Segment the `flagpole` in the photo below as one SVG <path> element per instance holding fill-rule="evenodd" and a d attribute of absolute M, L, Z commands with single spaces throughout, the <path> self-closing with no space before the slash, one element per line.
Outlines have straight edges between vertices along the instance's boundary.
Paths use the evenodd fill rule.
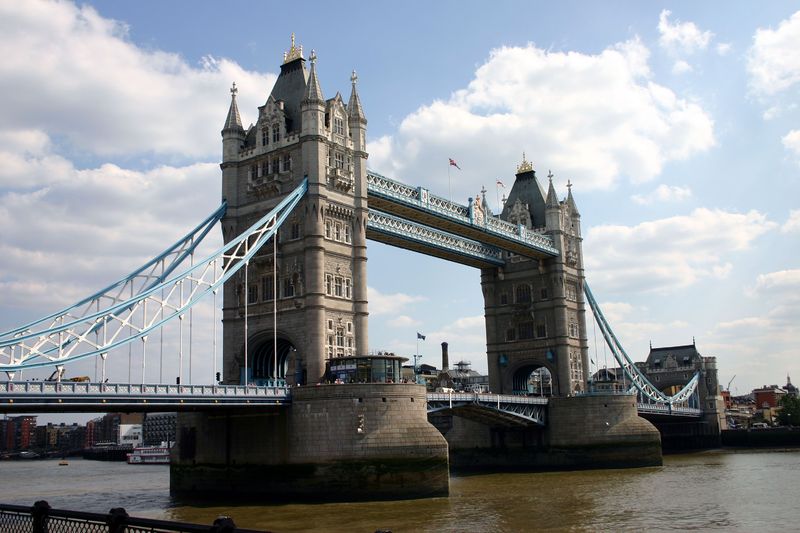
<path fill-rule="evenodd" d="M 502 207 L 500 206 L 499 193 L 499 182 L 498 184 L 496 179 L 496 197 L 498 208 L 498 213 L 499 215 L 502 211 Z"/>

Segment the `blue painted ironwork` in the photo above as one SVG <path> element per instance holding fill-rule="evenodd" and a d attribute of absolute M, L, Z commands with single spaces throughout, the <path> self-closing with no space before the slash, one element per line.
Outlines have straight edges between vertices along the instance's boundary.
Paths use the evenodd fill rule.
<path fill-rule="evenodd" d="M 471 208 L 431 194 L 427 189 L 420 187 L 413 187 L 370 171 L 367 174 L 368 192 L 370 196 L 381 198 L 420 211 L 437 216 L 466 227 L 477 228 L 488 236 L 495 236 L 522 245 L 536 255 L 556 256 L 560 254 L 549 236 L 529 229 L 521 225 L 515 225 L 488 214 L 480 220 L 475 219 Z"/>
<path fill-rule="evenodd" d="M 30 382 L 0 382 L 0 412 L 70 412 L 74 411 L 93 412 L 106 412 L 110 410 L 122 410 L 126 412 L 153 411 L 180 411 L 201 408 L 205 410 L 229 407 L 243 407 L 273 405 L 287 405 L 291 403 L 291 391 L 284 380 L 274 380 L 264 386 L 218 385 L 117 384 L 107 383 L 38 381 Z"/>
<path fill-rule="evenodd" d="M 247 230 L 207 258 L 194 264 L 173 277 L 146 285 L 145 289 L 127 299 L 96 312 L 88 312 L 84 316 L 74 317 L 70 314 L 62 315 L 58 323 L 40 332 L 19 331 L 13 338 L 0 341 L 0 372 L 56 365 L 107 353 L 134 340 L 146 338 L 147 334 L 173 319 L 180 317 L 204 297 L 218 289 L 227 280 L 251 260 L 256 253 L 275 233 L 307 191 L 307 179 L 299 186 L 290 193 L 272 210 L 261 218 Z M 189 284 L 189 294 L 184 298 L 183 284 Z"/>
<path fill-rule="evenodd" d="M 92 295 L 59 311 L 32 322 L 0 334 L 0 346 L 4 346 L 8 341 L 22 336 L 34 334 L 38 330 L 45 331 L 66 321 L 71 321 L 90 313 L 96 313 L 128 299 L 133 294 L 137 294 L 163 281 L 182 263 L 191 255 L 215 225 L 219 222 L 226 212 L 227 205 L 224 201 L 217 209 L 202 222 L 188 233 L 158 255 L 131 273 Z"/>
<path fill-rule="evenodd" d="M 550 401 L 546 398 L 512 395 L 488 394 L 477 393 L 427 393 L 427 413 L 431 413 L 472 410 L 473 412 L 482 414 L 484 418 L 489 417 L 519 425 L 545 425 L 547 405 Z"/>
<path fill-rule="evenodd" d="M 421 245 L 425 248 L 429 248 L 464 257 L 466 262 L 478 262 L 487 265 L 501 266 L 505 264 L 501 250 L 495 247 L 486 245 L 476 241 L 379 211 L 370 210 L 368 214 L 367 230 L 412 243 Z M 381 240 L 378 236 L 373 236 L 373 240 Z"/>
<path fill-rule="evenodd" d="M 688 407 L 693 403 L 697 406 L 697 388 L 700 377 L 699 370 L 679 392 L 672 396 L 668 396 L 655 387 L 646 376 L 632 361 L 614 334 L 592 293 L 588 285 L 584 282 L 584 291 L 596 322 L 602 333 L 604 338 L 614 357 L 631 383 L 631 390 L 636 389 L 640 397 L 640 403 L 646 403 L 662 404 L 671 409 L 686 403 Z"/>

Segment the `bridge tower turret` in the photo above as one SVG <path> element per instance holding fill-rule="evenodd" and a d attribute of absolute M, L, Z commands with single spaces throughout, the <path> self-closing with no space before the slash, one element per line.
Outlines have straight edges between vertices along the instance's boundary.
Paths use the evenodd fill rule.
<path fill-rule="evenodd" d="M 584 278 L 579 214 L 568 183 L 569 194 L 564 201 L 559 201 L 550 175 L 548 190 L 545 195 L 532 164 L 523 156 L 523 162 L 518 166 L 514 184 L 501 214 L 501 219 L 551 237 L 560 254 L 555 257 L 532 258 L 506 253 L 506 265 L 501 268 L 484 268 L 481 275 L 485 301 L 488 363 L 491 390 L 504 393 L 541 393 L 545 391 L 564 396 L 585 390 L 588 356 L 583 289 Z"/>
<path fill-rule="evenodd" d="M 367 353 L 366 240 L 366 119 L 353 81 L 353 93 L 347 106 L 339 93 L 326 101 L 318 77 L 315 51 L 311 52 L 308 69 L 301 45 L 297 46 L 292 35 L 291 47 L 284 55 L 279 74 L 265 104 L 259 107 L 257 122 L 244 130 L 234 98 L 223 135 L 223 196 L 228 202 L 228 210 L 222 222 L 224 240 L 228 241 L 277 204 L 306 178 L 308 182 L 308 193 L 278 232 L 277 253 L 273 255 L 273 242 L 267 243 L 250 262 L 247 271 L 227 282 L 224 291 L 223 330 L 224 381 L 235 384 L 245 379 L 245 366 L 249 382 L 264 382 L 273 378 L 286 378 L 289 383 L 315 383 L 324 375 L 326 358 Z"/>

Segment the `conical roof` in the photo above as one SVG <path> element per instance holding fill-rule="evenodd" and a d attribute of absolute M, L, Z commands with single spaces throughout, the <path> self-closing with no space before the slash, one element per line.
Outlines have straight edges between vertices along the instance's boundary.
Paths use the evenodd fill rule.
<path fill-rule="evenodd" d="M 348 113 L 350 118 L 358 120 L 366 124 L 366 118 L 364 114 L 359 95 L 357 91 L 356 84 L 358 78 L 355 70 L 353 70 L 351 78 L 352 88 L 350 98 L 348 104 Z"/>
<path fill-rule="evenodd" d="M 234 82 L 230 91 L 231 93 L 231 102 L 226 120 L 223 128 L 223 132 L 228 131 L 243 131 L 243 128 L 239 111 L 236 99 L 236 95 L 238 91 Z"/>

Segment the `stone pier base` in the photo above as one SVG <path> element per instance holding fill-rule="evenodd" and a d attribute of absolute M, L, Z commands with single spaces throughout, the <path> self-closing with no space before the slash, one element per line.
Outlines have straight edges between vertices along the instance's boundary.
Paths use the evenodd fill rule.
<path fill-rule="evenodd" d="M 423 386 L 403 384 L 353 384 L 298 387 L 293 390 L 292 407 L 259 414 L 233 413 L 222 415 L 180 414 L 178 425 L 178 443 L 173 452 L 171 471 L 171 490 L 178 495 L 225 497 L 267 501 L 291 500 L 346 501 L 413 498 L 448 495 L 449 489 L 448 453 L 446 439 L 427 421 L 425 391 Z"/>
<path fill-rule="evenodd" d="M 563 398 L 552 398 L 549 405 L 547 441 L 548 451 L 554 464 L 567 467 L 586 468 L 607 468 L 657 466 L 662 464 L 662 455 L 660 435 L 657 429 L 648 421 L 638 416 L 635 395 L 588 395 Z"/>

